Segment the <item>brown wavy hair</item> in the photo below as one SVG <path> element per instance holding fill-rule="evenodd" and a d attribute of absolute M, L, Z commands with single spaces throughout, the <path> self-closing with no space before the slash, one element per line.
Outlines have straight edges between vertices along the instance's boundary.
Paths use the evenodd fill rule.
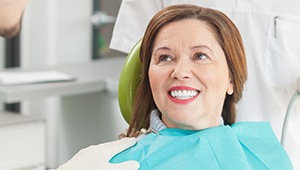
<path fill-rule="evenodd" d="M 247 69 L 244 48 L 241 36 L 236 26 L 226 15 L 219 11 L 213 9 L 200 7 L 193 5 L 174 5 L 163 9 L 160 11 L 152 18 L 147 27 L 142 42 L 140 52 L 140 59 L 142 63 L 142 70 L 140 76 L 140 82 L 137 88 L 133 109 L 133 113 L 127 134 L 127 136 L 136 136 L 137 132 L 142 128 L 149 128 L 150 124 L 150 112 L 157 108 L 152 95 L 148 74 L 149 66 L 153 50 L 154 42 L 159 31 L 166 25 L 170 23 L 186 19 L 196 19 L 205 22 L 210 28 L 225 54 L 234 91 L 232 95 L 226 95 L 222 111 L 222 116 L 226 125 L 230 125 L 234 123 L 236 118 L 236 103 L 241 99 L 245 81 L 247 78 Z"/>

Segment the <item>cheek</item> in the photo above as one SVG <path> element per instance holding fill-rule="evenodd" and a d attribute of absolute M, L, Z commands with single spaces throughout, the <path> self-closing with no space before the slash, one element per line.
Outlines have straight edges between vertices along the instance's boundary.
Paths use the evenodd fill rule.
<path fill-rule="evenodd" d="M 154 102 L 155 102 L 157 106 L 158 102 L 159 104 L 161 100 L 161 93 L 162 85 L 160 79 L 161 79 L 158 71 L 153 69 L 149 68 L 149 72 L 148 73 L 150 86 Z"/>
<path fill-rule="evenodd" d="M 169 75 L 166 69 L 162 69 L 161 67 L 153 66 L 151 68 L 150 66 L 148 73 L 150 86 L 152 93 L 153 97 L 155 101 L 156 102 L 164 97 L 165 94 L 166 84 L 168 84 Z"/>
<path fill-rule="evenodd" d="M 221 95 L 225 94 L 228 87 L 230 83 L 230 79 L 228 74 L 227 74 L 226 70 L 222 72 L 217 70 L 212 72 L 210 72 L 214 74 L 208 74 L 202 75 L 201 79 L 203 83 L 206 87 L 208 89 L 212 89 Z"/>
<path fill-rule="evenodd" d="M 160 87 L 160 80 L 161 78 L 159 70 L 154 68 L 150 67 L 148 73 L 150 85 L 152 91 L 155 91 L 156 90 L 159 85 Z"/>

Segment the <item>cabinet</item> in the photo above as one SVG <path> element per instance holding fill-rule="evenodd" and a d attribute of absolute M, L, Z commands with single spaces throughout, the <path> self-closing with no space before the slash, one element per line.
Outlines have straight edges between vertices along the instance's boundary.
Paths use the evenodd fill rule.
<path fill-rule="evenodd" d="M 1 112 L 0 115 L 0 169 L 3 170 L 21 169 L 24 170 L 45 170 L 45 145 L 46 141 L 45 134 L 45 123 L 43 119 L 38 117 L 28 116 L 24 116 L 15 113 Z"/>
<path fill-rule="evenodd" d="M 21 72 L 24 71 L 47 71 L 52 70 L 59 71 L 73 75 L 76 79 L 76 81 L 20 85 L 8 86 L 0 86 L 0 102 L 10 103 L 31 100 L 37 100 L 49 97 L 50 96 L 57 96 L 64 99 L 76 96 L 83 96 L 84 99 L 86 94 L 96 94 L 104 92 L 114 97 L 114 99 L 107 98 L 107 96 L 99 97 L 100 101 L 91 101 L 89 106 L 82 107 L 81 105 L 75 105 L 71 102 L 64 102 L 64 105 L 70 106 L 72 111 L 63 109 L 59 115 L 60 117 L 54 122 L 60 122 L 60 126 L 57 126 L 57 123 L 52 124 L 47 120 L 46 128 L 47 142 L 46 151 L 47 159 L 51 158 L 51 161 L 47 160 L 46 163 L 47 168 L 53 168 L 67 160 L 82 147 L 90 145 L 90 143 L 97 143 L 102 141 L 93 138 L 90 142 L 87 137 L 81 137 L 81 140 L 72 139 L 74 136 L 78 136 L 84 127 L 81 127 L 82 123 L 76 124 L 76 120 L 88 120 L 93 117 L 93 122 L 89 122 L 89 124 L 99 124 L 100 129 L 94 129 L 99 132 L 89 136 L 100 136 L 105 141 L 111 138 L 112 135 L 115 136 L 126 129 L 127 125 L 120 114 L 118 113 L 117 100 L 118 80 L 126 58 L 122 56 L 120 57 L 112 57 L 84 63 L 77 64 L 31 69 L 12 69 L 11 71 Z M 94 112 L 92 116 L 85 112 L 80 110 L 86 107 L 90 108 L 95 107 L 97 108 L 91 110 Z M 103 127 L 108 127 L 109 125 L 112 132 L 108 134 Z M 15 130 L 24 128 L 20 125 L 14 125 Z M 0 157 L 0 162 L 3 160 L 8 160 L 8 157 Z M 9 132 L 9 129 L 4 129 L 3 131 Z M 101 106 L 100 112 L 96 109 Z M 0 147 L 5 146 L 4 144 L 0 143 Z M 105 109 L 105 107 L 109 107 L 109 109 Z M 110 121 L 110 125 L 106 123 Z M 14 141 L 14 138 L 9 139 Z M 21 151 L 25 153 L 28 151 Z M 79 107 L 80 109 L 75 109 Z M 79 111 L 82 113 L 77 113 Z"/>

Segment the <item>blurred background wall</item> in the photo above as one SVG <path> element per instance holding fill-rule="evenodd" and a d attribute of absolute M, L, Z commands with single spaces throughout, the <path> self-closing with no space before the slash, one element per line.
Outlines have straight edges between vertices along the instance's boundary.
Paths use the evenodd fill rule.
<path fill-rule="evenodd" d="M 100 26 L 92 22 L 91 18 L 100 10 L 106 15 L 104 17 L 112 18 L 117 15 L 121 0 L 31 0 L 25 11 L 22 23 L 22 30 L 20 36 L 20 68 L 40 68 L 50 66 L 60 65 L 79 64 L 110 57 L 123 57 L 125 55 L 108 49 L 111 34 L 113 27 L 113 22 L 104 23 Z M 20 104 L 20 114 L 27 115 L 38 115 L 43 117 L 46 121 L 46 132 L 47 136 L 46 143 L 46 163 L 48 168 L 54 168 L 68 160 L 81 149 L 90 145 L 117 139 L 118 134 L 126 130 L 127 124 L 123 119 L 119 111 L 117 98 L 116 94 L 111 94 L 107 92 L 100 92 L 98 93 L 77 95 L 64 97 L 52 96 L 44 98 L 22 101 Z M 5 54 L 1 51 L 0 56 L 0 65 L 3 69 L 3 59 Z M 0 40 L 0 48 L 5 48 L 5 41 L 2 37 Z M 96 75 L 105 73 L 95 73 L 95 77 Z"/>

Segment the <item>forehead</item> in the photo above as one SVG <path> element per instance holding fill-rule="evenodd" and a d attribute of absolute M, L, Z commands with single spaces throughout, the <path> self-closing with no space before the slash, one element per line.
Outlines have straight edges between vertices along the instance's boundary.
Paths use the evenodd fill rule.
<path fill-rule="evenodd" d="M 154 48 L 160 46 L 174 46 L 178 45 L 189 46 L 202 45 L 206 45 L 212 48 L 221 48 L 216 38 L 215 33 L 211 27 L 204 21 L 199 20 L 195 19 L 183 19 L 185 20 L 181 20 L 169 23 L 163 27 L 161 28 L 156 37 L 154 44 Z"/>

